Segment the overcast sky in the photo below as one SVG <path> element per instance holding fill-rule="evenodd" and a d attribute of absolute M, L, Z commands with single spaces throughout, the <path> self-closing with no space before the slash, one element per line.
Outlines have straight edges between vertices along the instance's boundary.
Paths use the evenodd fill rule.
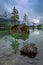
<path fill-rule="evenodd" d="M 18 9 L 20 17 L 21 20 L 25 12 L 28 16 L 28 18 L 32 20 L 35 19 L 34 22 L 36 19 L 39 23 L 40 19 L 42 23 L 43 21 L 43 0 L 0 0 L 0 13 L 1 13 L 5 12 L 3 11 L 12 12 L 12 10 L 14 6 Z"/>

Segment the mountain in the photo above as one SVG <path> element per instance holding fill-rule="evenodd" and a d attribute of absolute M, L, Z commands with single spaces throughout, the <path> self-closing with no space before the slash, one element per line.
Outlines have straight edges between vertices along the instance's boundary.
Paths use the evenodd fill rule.
<path fill-rule="evenodd" d="M 9 24 L 10 23 L 10 19 L 4 18 L 0 18 L 0 24 Z"/>

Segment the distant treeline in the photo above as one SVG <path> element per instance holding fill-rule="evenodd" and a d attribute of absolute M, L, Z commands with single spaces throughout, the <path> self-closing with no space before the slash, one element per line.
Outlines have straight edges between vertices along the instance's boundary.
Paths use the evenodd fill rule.
<path fill-rule="evenodd" d="M 39 25 L 37 25 L 37 28 L 43 30 L 43 24 Z"/>

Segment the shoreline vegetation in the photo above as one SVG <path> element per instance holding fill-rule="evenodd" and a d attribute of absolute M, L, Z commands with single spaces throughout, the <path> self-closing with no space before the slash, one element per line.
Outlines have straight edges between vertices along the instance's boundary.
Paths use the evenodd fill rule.
<path fill-rule="evenodd" d="M 43 23 L 42 25 L 38 25 L 37 28 L 38 29 L 42 30 L 43 32 Z"/>

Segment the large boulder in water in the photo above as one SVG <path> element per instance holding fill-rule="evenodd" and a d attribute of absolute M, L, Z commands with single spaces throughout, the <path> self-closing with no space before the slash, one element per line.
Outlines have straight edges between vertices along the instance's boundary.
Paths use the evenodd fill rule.
<path fill-rule="evenodd" d="M 37 48 L 35 44 L 31 43 L 32 44 L 24 44 L 20 51 L 21 55 L 23 55 L 26 56 L 24 55 L 31 57 L 29 58 L 34 58 L 37 54 Z"/>

